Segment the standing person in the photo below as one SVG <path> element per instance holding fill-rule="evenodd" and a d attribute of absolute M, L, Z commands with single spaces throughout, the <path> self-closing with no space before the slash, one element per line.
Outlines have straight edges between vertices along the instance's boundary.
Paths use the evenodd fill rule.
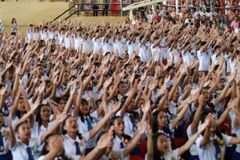
<path fill-rule="evenodd" d="M 108 16 L 109 2 L 109 0 L 104 0 L 104 4 L 103 9 L 102 16 Z"/>
<path fill-rule="evenodd" d="M 3 24 L 1 18 L 0 20 L 0 33 L 2 33 L 3 29 Z"/>
<path fill-rule="evenodd" d="M 11 35 L 16 35 L 17 33 L 17 23 L 16 18 L 13 18 L 11 22 L 12 27 L 11 30 Z"/>
<path fill-rule="evenodd" d="M 93 12 L 93 16 L 98 16 L 98 11 L 99 7 L 98 4 L 98 0 L 93 0 L 92 4 L 93 2 L 93 8 L 92 6 Z"/>

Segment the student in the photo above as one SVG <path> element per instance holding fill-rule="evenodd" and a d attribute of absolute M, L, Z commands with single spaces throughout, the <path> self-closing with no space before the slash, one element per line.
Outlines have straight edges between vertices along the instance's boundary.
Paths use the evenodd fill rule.
<path fill-rule="evenodd" d="M 164 133 L 157 133 L 156 135 L 152 135 L 150 130 L 148 134 L 150 138 L 148 138 L 148 145 L 147 143 L 148 149 L 148 159 L 152 160 L 165 159 L 165 160 L 178 159 L 178 157 L 188 150 L 193 144 L 197 138 L 206 128 L 209 123 L 209 120 L 205 120 L 207 121 L 205 122 L 198 127 L 198 132 L 196 133 L 182 146 L 181 147 L 171 151 L 168 144 L 167 137 Z M 152 137 L 154 138 L 151 138 Z"/>
<path fill-rule="evenodd" d="M 37 159 L 36 158 L 34 154 L 34 150 L 37 149 L 37 146 L 40 146 L 40 139 L 38 138 L 31 138 L 31 128 L 28 122 L 20 122 L 16 127 L 16 131 L 14 134 L 12 127 L 11 130 L 13 131 L 10 131 L 10 138 L 11 150 L 13 155 L 13 159 L 26 160 L 26 159 L 31 160 Z M 16 141 L 15 134 L 16 133 L 17 133 L 17 137 L 18 139 Z"/>
<path fill-rule="evenodd" d="M 35 35 L 34 28 L 32 24 L 30 24 L 28 29 L 27 32 L 28 41 L 29 43 L 34 40 Z"/>
<path fill-rule="evenodd" d="M 240 142 L 240 138 L 238 137 L 232 137 L 222 133 L 217 129 L 216 121 L 213 118 L 209 123 L 209 124 L 205 131 L 203 135 L 200 135 L 196 141 L 196 146 L 199 157 L 200 160 L 206 159 L 213 160 L 217 159 L 221 159 L 221 157 L 224 157 L 224 148 L 222 148 L 226 145 L 233 144 L 239 144 Z"/>
<path fill-rule="evenodd" d="M 17 33 L 17 27 L 18 29 L 16 18 L 13 18 L 11 22 L 12 27 L 11 30 L 11 35 L 15 36 Z"/>
<path fill-rule="evenodd" d="M 65 154 L 64 156 L 64 151 L 63 140 L 62 136 L 57 134 L 50 134 L 46 139 L 42 149 L 41 156 L 37 159 L 40 160 L 53 160 L 58 159 L 56 160 L 66 159 Z"/>
<path fill-rule="evenodd" d="M 0 110 L 0 159 L 12 160 L 13 159 L 12 154 L 10 150 L 10 140 L 8 136 L 9 135 L 9 131 L 7 127 L 5 126 L 4 121 L 4 115 Z"/>
<path fill-rule="evenodd" d="M 83 130 L 85 123 L 79 123 L 75 117 L 68 117 L 63 125 L 64 130 L 66 133 L 64 137 L 64 145 L 65 153 L 68 158 L 75 159 L 73 160 L 78 159 L 83 156 L 86 155 L 90 154 L 94 147 L 92 146 L 97 143 L 94 139 L 95 136 L 104 125 L 113 113 L 115 113 L 117 109 L 118 110 L 120 105 L 117 105 L 108 113 L 94 126 L 91 127 L 93 128 L 88 128 L 87 130 Z M 89 127 L 93 124 L 89 124 L 88 120 L 86 120 L 87 126 Z M 82 150 L 80 150 L 80 145 L 82 146 Z M 85 153 L 83 152 L 86 151 Z"/>

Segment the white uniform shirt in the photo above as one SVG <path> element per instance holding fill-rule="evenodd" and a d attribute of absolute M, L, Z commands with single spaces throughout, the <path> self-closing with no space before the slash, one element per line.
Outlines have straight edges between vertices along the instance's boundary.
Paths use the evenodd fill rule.
<path fill-rule="evenodd" d="M 122 57 L 123 56 L 125 52 L 125 48 L 123 43 L 119 40 L 115 40 L 115 42 L 113 44 L 115 54 L 119 57 Z"/>
<path fill-rule="evenodd" d="M 102 47 L 103 53 L 101 54 L 106 55 L 106 53 L 111 52 L 112 52 L 113 47 L 111 43 L 109 42 L 103 42 Z"/>
<path fill-rule="evenodd" d="M 210 66 L 210 62 L 209 57 L 207 54 L 208 53 L 198 51 L 197 54 L 199 62 L 199 71 L 208 71 Z"/>
<path fill-rule="evenodd" d="M 35 153 L 37 150 L 38 146 L 40 146 L 40 138 L 31 138 L 28 146 L 20 141 L 18 139 L 15 146 L 11 148 L 13 159 L 14 160 L 28 160 L 28 156 L 26 148 L 29 147 L 31 148 L 33 157 L 34 157 L 36 160 L 37 156 Z"/>
<path fill-rule="evenodd" d="M 40 32 L 40 37 L 42 41 L 43 39 L 46 43 L 48 40 L 48 32 L 42 31 L 44 32 Z"/>
<path fill-rule="evenodd" d="M 194 144 L 190 147 L 190 151 L 189 149 L 191 155 L 193 156 L 197 156 L 198 154 L 197 149 L 195 144 Z M 189 125 L 187 129 L 187 135 L 189 139 L 193 134 L 191 130 L 191 125 Z"/>
<path fill-rule="evenodd" d="M 93 54 L 98 54 L 100 52 L 101 48 L 102 39 L 100 38 L 94 38 L 92 39 L 93 43 Z"/>
<path fill-rule="evenodd" d="M 28 42 L 29 42 L 33 40 L 34 40 L 35 33 L 32 31 L 28 31 L 27 34 Z"/>
<path fill-rule="evenodd" d="M 132 57 L 134 54 L 134 50 L 135 52 L 137 45 L 136 47 L 136 43 L 132 42 L 129 42 L 128 40 L 127 45 L 127 49 L 129 57 Z"/>
<path fill-rule="evenodd" d="M 178 160 L 179 159 L 178 154 L 178 149 L 177 149 L 170 151 L 166 154 L 164 155 L 164 159 L 167 160 Z"/>
<path fill-rule="evenodd" d="M 113 146 L 112 151 L 117 152 L 121 151 L 126 147 L 126 143 L 125 145 L 124 143 L 117 135 L 113 140 Z M 129 158 L 129 156 L 128 156 L 124 158 L 124 160 L 128 160 Z M 124 144 L 123 145 L 123 148 L 121 148 L 121 144 L 120 143 Z"/>
<path fill-rule="evenodd" d="M 83 156 L 84 152 L 85 146 L 84 147 L 85 143 L 84 140 L 80 140 L 77 136 L 76 140 L 73 139 L 67 135 L 66 135 L 62 138 L 64 138 L 64 148 L 65 154 L 67 157 L 68 158 L 72 160 L 79 160 L 81 157 L 81 153 Z M 76 150 L 75 142 L 79 143 L 80 151 L 80 155 L 77 155 Z"/>
<path fill-rule="evenodd" d="M 189 67 L 191 63 L 192 62 L 194 57 L 192 56 L 190 52 L 185 52 L 187 53 L 182 53 L 183 60 L 184 64 L 185 64 Z"/>
<path fill-rule="evenodd" d="M 150 60 L 151 55 L 149 55 L 150 53 L 149 54 L 149 49 L 147 45 L 145 44 L 146 45 L 141 45 L 140 43 L 139 50 L 139 55 L 140 59 L 142 62 L 146 62 Z"/>
<path fill-rule="evenodd" d="M 151 50 L 154 61 L 157 62 L 161 60 L 160 48 L 157 46 L 153 47 L 153 45 L 151 45 Z"/>
<path fill-rule="evenodd" d="M 211 136 L 210 141 L 207 145 L 203 146 L 200 145 L 203 138 L 203 137 L 201 134 L 197 139 L 195 143 L 196 143 L 196 146 L 199 157 L 199 160 L 216 160 L 215 156 L 216 157 L 220 158 L 221 157 L 221 153 L 216 153 L 216 148 L 214 144 L 213 139 Z M 223 140 L 225 144 L 225 145 L 229 145 L 231 137 L 227 135 L 223 134 L 222 133 L 223 137 Z"/>

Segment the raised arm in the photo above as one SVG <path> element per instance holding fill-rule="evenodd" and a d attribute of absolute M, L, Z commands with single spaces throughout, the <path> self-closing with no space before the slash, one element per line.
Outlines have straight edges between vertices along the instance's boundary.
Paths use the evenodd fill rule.
<path fill-rule="evenodd" d="M 93 138 L 98 132 L 102 127 L 103 129 L 103 127 L 114 113 L 120 108 L 120 103 L 118 102 L 119 103 L 115 103 L 114 107 L 106 114 L 104 116 L 94 127 L 93 129 L 89 131 L 89 139 Z"/>
<path fill-rule="evenodd" d="M 207 127 L 209 123 L 209 120 L 206 121 L 198 127 L 198 129 L 197 133 L 196 133 L 192 136 L 191 137 L 184 145 L 179 148 L 178 152 L 178 156 L 179 156 L 186 152 L 194 143 L 198 137 Z"/>
<path fill-rule="evenodd" d="M 138 128 L 134 137 L 124 150 L 124 155 L 125 157 L 131 153 L 134 148 L 135 148 L 139 141 L 142 135 L 145 133 L 146 129 L 146 125 L 147 125 L 145 121 L 141 122 L 140 122 L 138 126 Z"/>

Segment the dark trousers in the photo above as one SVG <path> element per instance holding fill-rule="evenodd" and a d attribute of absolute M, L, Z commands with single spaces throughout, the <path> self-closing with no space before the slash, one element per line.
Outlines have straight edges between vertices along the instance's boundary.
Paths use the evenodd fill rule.
<path fill-rule="evenodd" d="M 109 5 L 104 5 L 103 12 L 102 11 L 102 16 L 108 16 L 108 13 Z"/>
<path fill-rule="evenodd" d="M 98 9 L 99 9 L 98 5 L 93 5 L 93 16 L 98 16 Z"/>

